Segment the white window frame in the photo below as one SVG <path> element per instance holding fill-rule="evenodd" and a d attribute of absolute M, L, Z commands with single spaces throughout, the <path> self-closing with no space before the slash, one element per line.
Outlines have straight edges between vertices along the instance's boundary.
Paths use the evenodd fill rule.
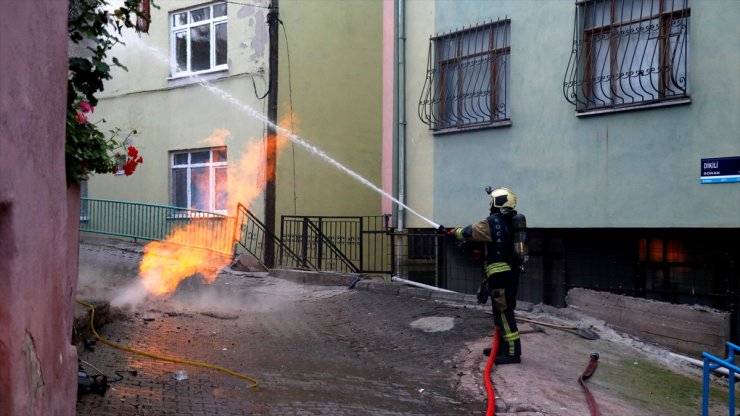
<path fill-rule="evenodd" d="M 207 148 L 170 152 L 170 191 L 171 205 L 176 206 L 175 195 L 175 180 L 174 169 L 186 169 L 186 192 L 187 206 L 180 208 L 187 209 L 200 209 L 194 207 L 193 195 L 191 191 L 192 187 L 192 172 L 193 168 L 200 168 L 204 167 L 208 168 L 208 200 L 206 209 L 201 210 L 223 214 L 227 214 L 227 209 L 216 210 L 216 169 L 228 169 L 228 153 L 226 147 L 216 147 L 214 148 Z M 209 158 L 207 162 L 199 163 L 192 163 L 192 153 L 209 151 Z M 175 156 L 187 154 L 187 162 L 183 164 L 175 164 Z M 223 161 L 214 161 L 214 152 L 223 150 L 225 157 Z M 226 186 L 227 191 L 229 186 Z"/>
<path fill-rule="evenodd" d="M 190 76 L 194 74 L 201 74 L 219 71 L 228 70 L 228 52 L 227 55 L 227 62 L 220 65 L 216 65 L 216 26 L 224 24 L 228 34 L 228 24 L 227 20 L 228 12 L 228 4 L 225 2 L 217 2 L 209 4 L 197 6 L 170 12 L 169 17 L 170 43 L 170 52 L 171 78 L 178 78 Z M 210 63 L 208 69 L 197 71 L 192 71 L 191 40 L 191 28 L 204 25 L 209 24 Z M 177 56 L 176 41 L 178 33 L 184 33 L 186 37 L 186 68 L 178 68 L 177 63 Z M 209 18 L 196 22 L 192 22 L 191 13 L 201 9 L 209 9 Z M 214 6 L 218 6 L 223 5 L 226 9 L 225 16 L 213 17 Z M 176 25 L 176 16 L 184 13 L 186 16 L 186 24 Z"/>

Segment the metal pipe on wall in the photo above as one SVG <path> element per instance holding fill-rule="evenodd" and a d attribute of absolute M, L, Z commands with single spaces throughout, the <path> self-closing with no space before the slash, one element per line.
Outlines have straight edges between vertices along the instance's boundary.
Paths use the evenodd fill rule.
<path fill-rule="evenodd" d="M 397 127 L 398 149 L 398 194 L 397 198 L 402 204 L 406 204 L 405 197 L 405 181 L 406 183 L 405 170 L 406 125 L 405 110 L 405 0 L 397 0 L 398 14 L 397 31 L 398 29 L 397 40 L 397 69 L 398 85 L 397 92 L 398 123 Z M 405 211 L 403 206 L 398 206 L 398 231 L 403 231 L 405 224 Z"/>

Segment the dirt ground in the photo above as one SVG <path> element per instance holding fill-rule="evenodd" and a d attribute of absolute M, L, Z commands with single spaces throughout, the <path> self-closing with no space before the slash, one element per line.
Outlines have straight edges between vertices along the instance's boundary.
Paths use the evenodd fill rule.
<path fill-rule="evenodd" d="M 334 286 L 307 285 L 272 277 L 247 277 L 242 274 L 223 272 L 214 284 L 205 285 L 195 278 L 185 281 L 174 295 L 166 299 L 140 296 L 135 305 L 118 308 L 111 322 L 100 329 L 101 335 L 121 344 L 148 351 L 212 363 L 244 373 L 260 381 L 259 389 L 253 390 L 242 380 L 211 370 L 157 361 L 97 344 L 92 351 L 80 348 L 80 357 L 110 375 L 117 373 L 125 375 L 105 396 L 88 395 L 79 399 L 78 415 L 234 414 L 277 415 L 301 414 L 358 415 L 485 415 L 486 397 L 482 375 L 487 360 L 481 350 L 491 344 L 492 322 L 486 306 L 446 303 Z M 595 373 L 587 382 L 602 415 L 701 415 L 701 371 L 670 355 L 667 350 L 612 331 L 604 323 L 571 311 L 524 303 L 518 313 L 523 318 L 590 329 L 600 336 L 598 340 L 588 340 L 572 332 L 521 322 L 523 363 L 495 368 L 492 377 L 496 393 L 496 415 L 590 415 L 579 379 L 594 351 L 600 355 Z M 141 251 L 136 245 L 81 244 L 79 297 L 116 300 L 137 298 L 130 284 L 137 281 L 137 267 Z M 717 378 L 711 395 L 711 416 L 732 414 L 727 410 L 727 387 Z"/>

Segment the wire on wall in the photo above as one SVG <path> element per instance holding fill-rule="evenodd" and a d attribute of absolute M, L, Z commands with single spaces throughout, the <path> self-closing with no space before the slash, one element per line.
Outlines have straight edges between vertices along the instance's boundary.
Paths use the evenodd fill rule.
<path fill-rule="evenodd" d="M 291 134 L 294 134 L 293 115 L 292 88 L 291 68 L 289 47 L 287 33 L 283 20 L 278 20 L 283 30 L 286 46 L 286 53 L 288 65 L 288 79 L 289 101 L 290 123 L 290 128 Z M 296 174 L 295 151 L 295 143 L 291 142 L 293 177 L 293 188 L 294 210 L 294 215 L 297 215 L 297 205 L 296 182 Z"/>

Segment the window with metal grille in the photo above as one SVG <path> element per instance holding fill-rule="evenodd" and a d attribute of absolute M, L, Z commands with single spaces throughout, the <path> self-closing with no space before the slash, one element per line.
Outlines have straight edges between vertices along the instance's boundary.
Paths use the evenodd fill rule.
<path fill-rule="evenodd" d="M 227 69 L 227 5 L 224 1 L 212 4 L 171 13 L 170 18 L 172 76 L 180 76 L 209 71 Z"/>
<path fill-rule="evenodd" d="M 497 126 L 510 124 L 509 101 L 509 90 L 510 20 L 506 19 L 451 33 L 430 38 L 427 72 L 418 107 L 420 119 L 434 131 L 456 130 Z"/>
<path fill-rule="evenodd" d="M 584 0 L 577 2 L 572 53 L 566 72 L 563 88 L 566 99 L 576 106 L 576 112 L 596 112 L 602 110 L 620 110 L 658 105 L 688 103 L 689 22 L 690 12 L 688 0 Z"/>

